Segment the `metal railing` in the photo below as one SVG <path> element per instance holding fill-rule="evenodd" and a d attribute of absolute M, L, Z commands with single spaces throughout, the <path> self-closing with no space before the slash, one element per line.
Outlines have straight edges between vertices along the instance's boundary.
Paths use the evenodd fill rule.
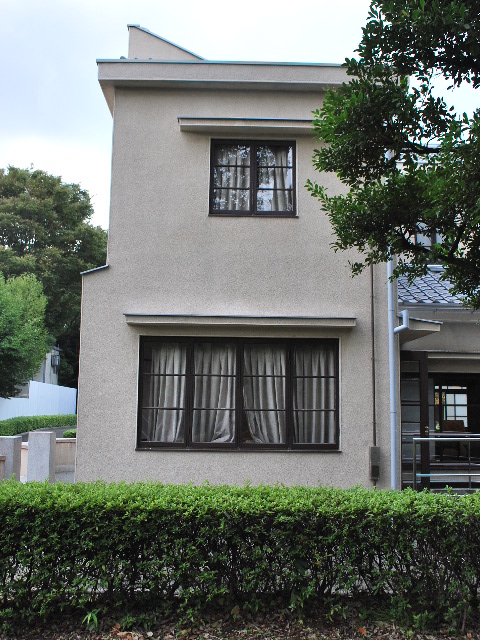
<path fill-rule="evenodd" d="M 413 489 L 417 490 L 417 479 L 428 478 L 468 478 L 468 488 L 472 490 L 472 478 L 476 477 L 480 477 L 480 472 L 472 471 L 471 467 L 472 463 L 471 456 L 471 443 L 476 442 L 480 443 L 480 437 L 473 437 L 464 435 L 456 436 L 445 436 L 422 437 L 413 437 L 412 441 L 413 445 Z M 417 471 L 417 444 L 422 442 L 431 443 L 436 443 L 455 442 L 467 445 L 468 457 L 468 469 L 463 472 L 452 472 L 448 470 L 433 472 L 435 473 L 422 473 Z"/>

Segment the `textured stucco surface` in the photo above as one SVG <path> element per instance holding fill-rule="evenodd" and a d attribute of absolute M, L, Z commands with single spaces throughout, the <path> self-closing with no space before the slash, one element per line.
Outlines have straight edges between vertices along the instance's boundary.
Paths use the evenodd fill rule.
<path fill-rule="evenodd" d="M 190 89 L 116 88 L 115 101 L 111 208 L 108 256 L 109 268 L 83 276 L 82 328 L 77 445 L 77 480 L 122 480 L 157 479 L 164 482 L 271 483 L 349 486 L 359 484 L 370 486 L 368 462 L 369 448 L 373 443 L 371 308 L 369 272 L 352 280 L 346 254 L 335 254 L 331 247 L 333 239 L 328 219 L 304 187 L 307 178 L 318 179 L 334 193 L 340 188 L 333 176 L 316 176 L 310 159 L 317 142 L 306 136 L 296 138 L 297 218 L 208 217 L 210 134 L 180 131 L 178 117 L 186 114 L 193 117 L 306 119 L 322 102 L 321 86 L 314 92 Z M 141 335 L 213 335 L 211 330 L 187 325 L 171 328 L 128 325 L 124 314 L 315 317 L 356 317 L 356 326 L 348 329 L 322 328 L 225 328 L 225 335 L 242 335 L 339 338 L 340 344 L 340 452 L 227 452 L 135 451 L 136 436 L 139 340 Z M 389 429 L 386 300 L 386 269 L 379 267 L 375 268 L 377 443 L 381 449 L 381 487 L 389 484 Z M 247 137 L 258 139 L 254 127 Z"/>

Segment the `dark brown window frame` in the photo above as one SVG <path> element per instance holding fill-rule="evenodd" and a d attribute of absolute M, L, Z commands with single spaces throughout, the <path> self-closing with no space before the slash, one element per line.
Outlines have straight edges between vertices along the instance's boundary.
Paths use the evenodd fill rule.
<path fill-rule="evenodd" d="M 213 216 L 275 218 L 276 217 L 297 217 L 296 192 L 296 141 L 288 140 L 215 139 L 212 139 L 210 149 L 210 179 L 209 202 L 209 215 Z M 215 165 L 214 160 L 216 147 L 224 145 L 235 145 L 233 144 L 244 145 L 252 147 L 250 155 L 250 207 L 249 211 L 231 210 L 222 210 L 214 209 L 214 171 Z M 256 148 L 263 145 L 282 147 L 288 146 L 292 147 L 292 211 L 256 211 L 257 176 Z"/>
<path fill-rule="evenodd" d="M 215 450 L 230 451 L 339 451 L 339 339 L 324 339 L 226 338 L 160 336 L 140 336 L 137 436 L 137 450 L 180 450 L 211 451 Z M 285 345 L 287 349 L 286 356 L 287 371 L 285 385 L 286 407 L 286 442 L 279 444 L 263 444 L 241 442 L 242 427 L 240 422 L 243 415 L 243 375 L 242 366 L 243 346 L 254 344 L 264 345 L 269 344 Z M 187 345 L 186 393 L 185 411 L 186 419 L 186 434 L 184 443 L 141 441 L 143 383 L 147 373 L 142 370 L 145 344 L 162 343 L 183 343 Z M 194 343 L 219 343 L 236 345 L 236 367 L 235 378 L 237 382 L 235 396 L 235 441 L 231 443 L 205 443 L 191 442 L 193 408 L 192 404 L 194 379 L 193 360 L 193 347 Z M 335 349 L 335 368 L 334 372 L 335 388 L 335 441 L 331 443 L 293 443 L 293 373 L 292 356 L 295 346 L 309 344 L 313 346 L 326 345 Z"/>

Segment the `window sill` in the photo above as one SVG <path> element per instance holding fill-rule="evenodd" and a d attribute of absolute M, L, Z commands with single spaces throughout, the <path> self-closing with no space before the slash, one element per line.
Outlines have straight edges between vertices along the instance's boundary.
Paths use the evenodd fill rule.
<path fill-rule="evenodd" d="M 248 212 L 213 212 L 209 212 L 209 216 L 214 217 L 239 218 L 237 217 L 245 218 L 268 219 L 273 218 L 277 219 L 280 218 L 297 219 L 300 217 L 295 213 L 280 213 L 276 212 L 274 213 L 268 212 L 262 213 L 252 214 Z"/>
<path fill-rule="evenodd" d="M 272 453 L 293 454 L 298 453 L 302 454 L 309 453 L 342 453 L 342 450 L 337 448 L 298 448 L 293 449 L 283 448 L 254 447 L 250 448 L 211 447 L 193 447 L 171 446 L 163 446 L 148 446 L 136 447 L 134 451 L 178 451 L 192 453 L 190 452 L 212 453 L 229 453 L 233 454 L 244 453 Z"/>

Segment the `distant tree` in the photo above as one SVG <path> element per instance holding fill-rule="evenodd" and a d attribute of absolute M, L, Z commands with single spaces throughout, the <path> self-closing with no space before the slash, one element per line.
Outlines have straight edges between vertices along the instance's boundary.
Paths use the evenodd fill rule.
<path fill-rule="evenodd" d="M 45 310 L 47 301 L 42 291 L 42 286 L 33 275 L 25 275 L 5 281 L 4 276 L 0 273 L 0 397 L 10 397 L 16 394 L 16 385 L 24 384 L 35 374 L 41 365 L 49 348 L 48 333 L 45 327 Z"/>
<path fill-rule="evenodd" d="M 336 235 L 335 250 L 355 248 L 364 256 L 352 264 L 353 274 L 361 271 L 369 264 L 383 262 L 393 255 L 399 257 L 395 275 L 406 274 L 411 279 L 426 272 L 428 264 L 441 264 L 454 292 L 462 295 L 469 304 L 480 309 L 480 109 L 470 119 L 464 114 L 459 116 L 435 95 L 434 80 L 441 74 L 455 86 L 468 82 L 475 88 L 480 87 L 480 4 L 458 0 L 373 0 L 358 51 L 359 59 L 346 59 L 346 69 L 352 79 L 337 91 L 328 91 L 322 107 L 314 115 L 314 127 L 319 140 L 324 143 L 314 154 L 314 165 L 319 171 L 335 172 L 350 192 L 343 196 L 329 195 L 323 186 L 309 182 L 308 189 L 319 199 L 331 222 Z"/>
<path fill-rule="evenodd" d="M 88 223 L 93 211 L 88 193 L 77 185 L 63 183 L 60 178 L 39 170 L 8 167 L 8 171 L 0 168 L 0 269 L 6 278 L 27 273 L 34 274 L 42 284 L 47 301 L 45 321 L 48 331 L 63 351 L 59 375 L 60 383 L 73 387 L 77 385 L 81 294 L 81 272 L 105 264 L 107 235 L 105 231 Z"/>

